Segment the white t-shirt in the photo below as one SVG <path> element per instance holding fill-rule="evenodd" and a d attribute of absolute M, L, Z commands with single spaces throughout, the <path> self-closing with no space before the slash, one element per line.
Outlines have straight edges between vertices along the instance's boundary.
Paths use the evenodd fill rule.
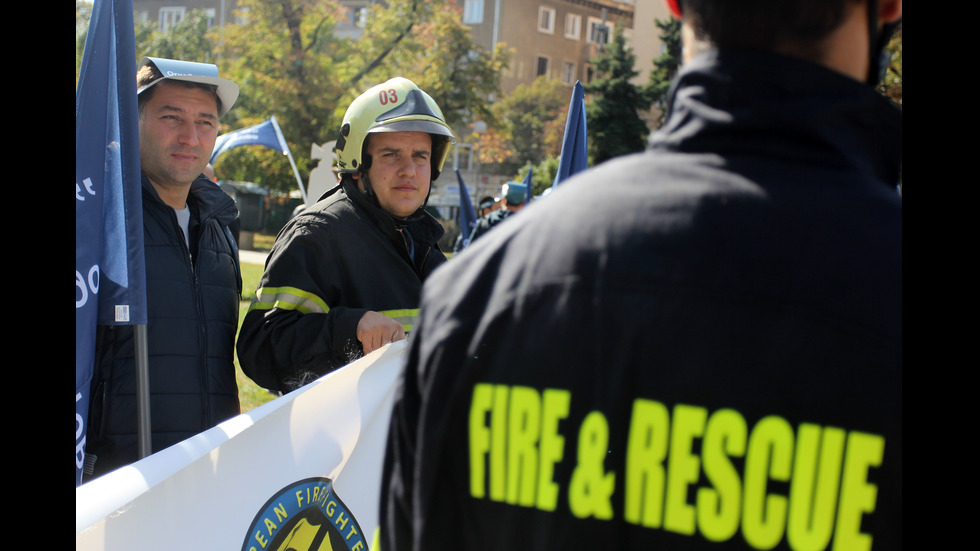
<path fill-rule="evenodd" d="M 188 249 L 190 251 L 189 238 L 189 230 L 190 210 L 186 203 L 183 209 L 175 209 L 179 225 L 182 230 Z"/>

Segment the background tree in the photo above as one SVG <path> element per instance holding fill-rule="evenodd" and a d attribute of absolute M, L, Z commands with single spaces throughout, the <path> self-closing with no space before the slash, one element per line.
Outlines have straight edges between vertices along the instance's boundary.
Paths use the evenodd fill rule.
<path fill-rule="evenodd" d="M 432 4 L 421 0 L 392 0 L 384 5 L 374 4 L 370 7 L 365 32 L 358 43 L 358 48 L 351 52 L 345 83 L 346 87 L 352 90 L 370 87 L 361 85 L 362 79 L 383 66 L 393 52 L 403 47 L 416 52 L 419 44 L 412 44 L 411 37 L 416 25 L 428 19 Z M 382 82 L 388 79 L 382 79 L 377 82 Z M 356 97 L 355 93 L 350 99 Z"/>
<path fill-rule="evenodd" d="M 533 169 L 532 178 L 532 196 L 541 196 L 546 190 L 551 188 L 558 171 L 560 158 L 556 155 L 547 157 L 535 165 L 530 163 L 520 168 L 514 181 L 523 182 L 529 169 Z"/>
<path fill-rule="evenodd" d="M 878 91 L 887 97 L 901 109 L 902 105 L 902 24 L 900 23 L 886 48 L 891 57 L 888 67 L 882 80 L 877 87 Z"/>
<path fill-rule="evenodd" d="M 621 29 L 617 28 L 613 39 L 593 61 L 596 67 L 597 78 L 585 86 L 585 91 L 592 96 L 587 102 L 586 110 L 589 145 L 590 166 L 594 166 L 614 157 L 644 150 L 649 130 L 638 111 L 649 109 L 650 97 L 630 81 L 638 73 L 635 69 L 635 55 L 627 48 Z"/>
<path fill-rule="evenodd" d="M 377 4 L 371 7 L 365 34 L 359 40 L 348 61 L 347 70 L 353 75 L 345 79 L 350 86 L 349 96 L 341 103 L 345 106 L 366 88 L 396 76 L 407 77 L 432 96 L 440 106 L 450 126 L 458 128 L 482 119 L 492 126 L 493 118 L 487 97 L 499 93 L 499 75 L 509 62 L 509 54 L 501 44 L 495 51 L 487 51 L 473 42 L 469 28 L 461 22 L 461 8 L 450 2 L 422 2 L 418 0 L 393 0 L 385 5 Z"/>
<path fill-rule="evenodd" d="M 337 38 L 332 30 L 345 14 L 332 0 L 240 0 L 239 24 L 225 25 L 221 47 L 216 49 L 221 70 L 240 85 L 243 93 L 234 111 L 236 128 L 253 125 L 275 115 L 294 154 L 302 180 L 307 181 L 311 163 L 307 153 L 313 144 L 323 144 L 337 138 L 342 118 L 350 102 L 369 87 L 395 76 L 408 77 L 436 98 L 452 126 L 488 115 L 486 95 L 499 91 L 499 74 L 507 58 L 480 51 L 473 43 L 455 5 L 408 0 L 396 0 L 371 7 L 363 36 L 357 40 Z M 287 160 L 273 151 L 255 147 L 234 149 L 220 158 L 215 169 L 227 177 L 254 181 L 265 187 L 285 192 L 296 188 Z"/>
<path fill-rule="evenodd" d="M 76 86 L 77 83 L 89 25 L 92 13 L 92 3 L 82 0 L 75 0 L 76 10 Z"/>
<path fill-rule="evenodd" d="M 237 16 L 240 23 L 226 25 L 221 31 L 221 44 L 215 48 L 221 73 L 239 84 L 242 93 L 227 123 L 234 129 L 254 125 L 275 116 L 289 145 L 303 181 L 308 181 L 310 159 L 307 153 L 313 144 L 327 142 L 339 126 L 334 107 L 346 91 L 337 79 L 337 68 L 351 49 L 349 41 L 336 38 L 333 32 L 337 21 L 343 14 L 337 4 L 330 0 L 239 0 Z M 273 191 L 283 193 L 296 189 L 296 183 L 287 159 L 276 151 L 257 147 L 234 149 L 220 157 L 215 168 L 220 177 L 255 182 Z M 219 29 L 214 27 L 209 36 L 214 40 Z"/>
<path fill-rule="evenodd" d="M 654 67 L 650 72 L 647 90 L 648 97 L 657 111 L 656 120 L 656 128 L 662 126 L 666 112 L 669 88 L 681 63 L 682 49 L 680 34 L 680 20 L 672 17 L 665 21 L 655 19 L 654 23 L 661 31 L 659 37 L 664 47 L 662 54 L 653 61 Z"/>
<path fill-rule="evenodd" d="M 206 63 L 215 63 L 212 42 L 209 38 L 209 26 L 210 16 L 202 10 L 191 10 L 179 21 L 164 31 L 159 31 L 153 22 L 142 19 L 137 20 L 135 29 L 137 50 L 136 55 L 137 62 L 145 56 L 190 60 Z"/>
<path fill-rule="evenodd" d="M 506 141 L 506 154 L 495 159 L 485 158 L 480 161 L 493 163 L 491 170 L 498 173 L 517 173 L 520 168 L 528 164 L 536 165 L 546 158 L 559 155 L 571 90 L 557 80 L 541 76 L 534 80 L 531 85 L 519 85 L 509 94 L 501 97 L 492 107 L 495 124 L 491 126 L 491 131 L 481 138 L 481 152 L 489 147 L 487 142 L 498 137 Z"/>
<path fill-rule="evenodd" d="M 892 101 L 900 109 L 902 109 L 902 24 L 900 23 L 886 48 L 891 57 L 888 67 L 882 80 L 877 86 L 877 90 Z M 901 195 L 903 189 L 902 170 L 900 166 L 898 190 Z"/>

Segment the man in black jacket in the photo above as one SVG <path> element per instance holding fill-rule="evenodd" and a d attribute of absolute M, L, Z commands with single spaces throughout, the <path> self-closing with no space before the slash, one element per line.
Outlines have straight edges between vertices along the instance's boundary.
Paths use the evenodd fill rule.
<path fill-rule="evenodd" d="M 203 175 L 217 136 L 218 118 L 231 108 L 238 96 L 238 86 L 219 76 L 215 65 L 156 58 L 143 58 L 137 73 L 147 305 L 148 311 L 147 338 L 152 452 L 159 451 L 240 413 L 233 358 L 241 285 L 237 246 L 229 228 L 239 213 L 232 199 Z M 129 326 L 99 326 L 97 335 L 96 358 L 86 455 L 85 479 L 91 479 L 139 459 L 137 439 L 137 414 L 133 328 Z"/>
<path fill-rule="evenodd" d="M 346 111 L 337 146 L 341 183 L 315 204 L 303 210 L 284 227 L 273 246 L 255 298 L 244 320 L 236 349 L 244 372 L 260 385 L 274 391 L 287 392 L 380 347 L 404 338 L 413 326 L 423 280 L 447 259 L 437 245 L 444 229 L 425 209 L 432 181 L 438 177 L 455 138 L 434 100 L 408 79 L 394 78 L 361 94 Z"/>
<path fill-rule="evenodd" d="M 649 151 L 615 160 L 579 175 L 461 253 L 427 282 L 392 416 L 381 497 L 382 548 L 386 551 L 418 549 L 896 549 L 902 546 L 902 202 L 896 190 L 901 167 L 901 114 L 873 89 L 885 26 L 902 15 L 898 0 L 687 0 L 670 3 L 683 23 L 685 63 L 674 84 L 666 125 L 651 138 Z"/>

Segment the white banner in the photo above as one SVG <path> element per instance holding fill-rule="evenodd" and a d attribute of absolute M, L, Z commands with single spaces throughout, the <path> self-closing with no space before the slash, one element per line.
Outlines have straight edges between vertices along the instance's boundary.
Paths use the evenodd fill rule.
<path fill-rule="evenodd" d="M 401 370 L 406 343 L 402 340 L 325 376 L 315 382 L 158 453 L 76 488 L 76 550 L 277 549 L 366 550 L 377 530 L 382 465 L 396 378 Z"/>

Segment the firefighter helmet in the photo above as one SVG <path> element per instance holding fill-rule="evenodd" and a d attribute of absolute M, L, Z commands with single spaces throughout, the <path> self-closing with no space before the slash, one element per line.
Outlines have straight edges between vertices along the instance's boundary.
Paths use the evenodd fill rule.
<path fill-rule="evenodd" d="M 355 173 L 366 163 L 363 148 L 367 134 L 382 132 L 427 132 L 432 138 L 431 166 L 432 181 L 438 178 L 455 138 L 441 110 L 432 98 L 411 81 L 402 77 L 395 77 L 366 91 L 352 102 L 345 114 L 336 147 L 336 151 L 340 173 Z"/>

